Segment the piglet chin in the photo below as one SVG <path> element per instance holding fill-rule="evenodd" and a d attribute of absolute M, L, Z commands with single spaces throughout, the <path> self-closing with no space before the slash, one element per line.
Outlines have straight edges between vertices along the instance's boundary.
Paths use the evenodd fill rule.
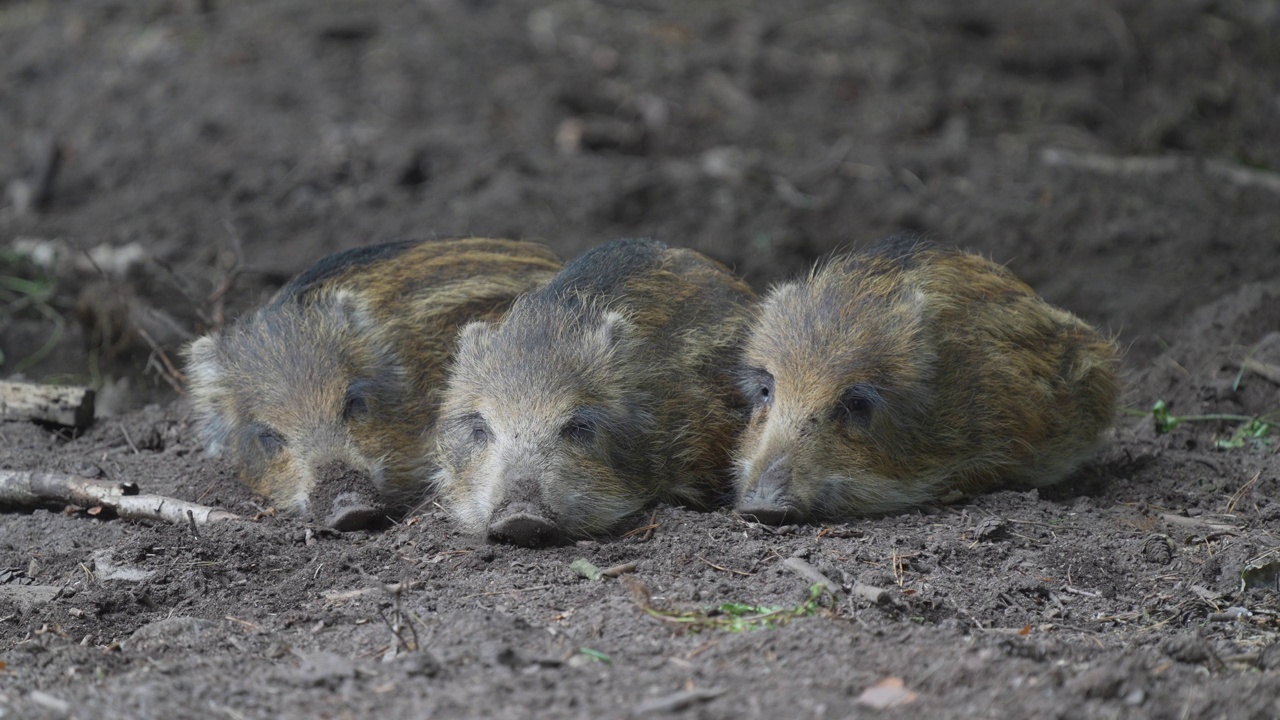
<path fill-rule="evenodd" d="M 793 506 L 780 504 L 775 505 L 755 504 L 739 505 L 736 510 L 737 514 L 747 520 L 769 525 L 782 525 L 799 523 L 805 519 L 803 513 Z"/>

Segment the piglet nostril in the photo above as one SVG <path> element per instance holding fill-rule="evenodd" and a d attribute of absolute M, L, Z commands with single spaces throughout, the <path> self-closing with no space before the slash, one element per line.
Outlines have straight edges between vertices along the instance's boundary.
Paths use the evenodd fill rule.
<path fill-rule="evenodd" d="M 323 522 L 326 526 L 341 532 L 347 532 L 375 528 L 384 522 L 387 516 L 386 511 L 380 504 L 358 494 L 347 492 L 335 497 Z"/>
<path fill-rule="evenodd" d="M 525 515 L 507 517 L 489 527 L 490 540 L 528 547 L 542 547 L 558 544 L 560 540 L 560 533 L 553 523 L 543 518 Z"/>
<path fill-rule="evenodd" d="M 316 481 L 309 498 L 308 503 L 318 521 L 329 527 L 343 532 L 374 528 L 386 520 L 387 508 L 380 498 L 371 475 L 342 462 L 329 462 L 316 471 Z"/>
<path fill-rule="evenodd" d="M 789 457 L 783 456 L 769 460 L 753 487 L 744 493 L 737 503 L 736 511 L 741 517 L 761 523 L 778 525 L 803 520 L 803 514 L 795 505 L 790 492 L 792 469 Z"/>
<path fill-rule="evenodd" d="M 493 541 L 529 547 L 542 547 L 558 544 L 562 539 L 560 531 L 555 523 L 533 507 L 524 503 L 515 503 L 499 511 L 489 524 L 488 537 Z"/>

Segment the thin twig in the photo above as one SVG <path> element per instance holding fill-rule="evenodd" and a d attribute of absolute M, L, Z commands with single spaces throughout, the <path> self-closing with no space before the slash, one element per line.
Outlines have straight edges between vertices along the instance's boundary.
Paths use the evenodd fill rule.
<path fill-rule="evenodd" d="M 378 616 L 391 632 L 396 639 L 400 647 L 407 652 L 412 651 L 416 649 L 416 642 L 412 647 L 402 634 L 402 628 L 398 618 L 393 624 L 386 616 L 380 606 L 377 610 Z"/>
<path fill-rule="evenodd" d="M 1276 384 L 1280 384 L 1280 365 L 1277 365 L 1256 360 L 1256 359 L 1249 358 L 1243 361 L 1241 371 L 1251 371 Z"/>
<path fill-rule="evenodd" d="M 798 575 L 810 584 L 821 585 L 825 591 L 839 599 L 844 593 L 843 589 L 831 580 L 823 573 L 815 567 L 800 557 L 790 557 L 783 562 L 783 566 L 787 569 Z"/>
<path fill-rule="evenodd" d="M 1233 514 L 1236 506 L 1246 493 L 1256 484 L 1260 477 L 1261 473 L 1261 468 L 1253 477 L 1239 488 L 1233 495 L 1226 509 L 1226 514 L 1230 515 Z"/>
<path fill-rule="evenodd" d="M 656 524 L 652 524 L 648 525 L 642 526 L 632 529 L 620 537 L 624 538 L 643 533 L 650 533 L 659 526 Z"/>
<path fill-rule="evenodd" d="M 501 595 L 519 593 L 529 591 L 534 591 L 550 589 L 553 585 L 540 585 L 523 588 L 517 588 L 499 591 L 492 591 L 473 594 L 460 597 L 459 600 L 466 600 L 475 598 Z"/>
<path fill-rule="evenodd" d="M 657 515 L 657 510 L 654 510 L 647 525 L 633 529 L 622 535 L 622 539 L 636 534 L 643 533 L 642 537 L 639 540 L 639 542 L 646 542 L 651 538 L 654 531 L 660 526 L 656 521 Z"/>
<path fill-rule="evenodd" d="M 262 626 L 247 620 L 245 620 L 228 615 L 229 616 L 224 616 L 224 619 L 234 622 L 254 631 L 260 632 L 263 630 Z"/>
<path fill-rule="evenodd" d="M 156 342 L 145 329 L 140 326 L 135 329 L 141 338 L 148 344 L 154 355 L 163 364 L 163 368 L 156 371 L 180 396 L 186 394 L 183 386 L 186 380 L 185 374 L 174 365 L 166 353 Z"/>
<path fill-rule="evenodd" d="M 742 576 L 750 577 L 753 573 L 738 570 L 714 564 L 702 556 L 699 555 L 695 557 L 714 569 Z"/>
<path fill-rule="evenodd" d="M 129 447 L 135 455 L 141 453 L 132 439 L 127 429 L 122 422 L 117 424 L 122 433 L 125 440 Z"/>
<path fill-rule="evenodd" d="M 224 216 L 223 223 L 229 237 L 233 255 L 233 262 L 220 283 L 210 295 L 207 302 L 212 308 L 211 322 L 213 331 L 220 328 L 225 324 L 225 299 L 243 270 L 244 262 L 241 237 L 229 218 Z"/>

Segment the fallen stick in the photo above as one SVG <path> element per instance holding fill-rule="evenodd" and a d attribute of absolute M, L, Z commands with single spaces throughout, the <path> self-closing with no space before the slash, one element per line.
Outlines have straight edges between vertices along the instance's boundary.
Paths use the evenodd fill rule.
<path fill-rule="evenodd" d="M 611 566 L 600 571 L 601 578 L 616 578 L 624 574 L 634 572 L 637 568 L 637 563 L 633 562 L 629 562 Z"/>
<path fill-rule="evenodd" d="M 633 562 L 616 565 L 603 569 L 599 568 L 585 558 L 580 558 L 570 563 L 570 568 L 579 575 L 593 582 L 609 578 L 616 578 L 622 575 L 636 570 L 637 564 Z"/>
<path fill-rule="evenodd" d="M 1240 530 L 1239 526 L 1222 523 L 1218 523 L 1199 518 L 1176 515 L 1168 513 L 1161 513 L 1160 517 L 1169 524 L 1177 526 L 1198 529 L 1203 529 L 1220 532 L 1229 533 L 1236 533 Z"/>
<path fill-rule="evenodd" d="M 869 585 L 859 582 L 855 582 L 851 588 L 853 593 L 873 604 L 878 604 L 888 601 L 890 597 L 889 591 L 883 588 Z"/>
<path fill-rule="evenodd" d="M 677 712 L 691 707 L 697 704 L 708 702 L 724 694 L 728 690 L 719 688 L 697 688 L 690 690 L 680 691 L 665 696 L 644 701 L 634 706 L 631 712 L 635 715 L 662 714 Z"/>
<path fill-rule="evenodd" d="M 1175 156 L 1153 157 L 1115 157 L 1101 154 L 1076 152 L 1057 148 L 1047 148 L 1041 152 L 1041 161 L 1050 166 L 1058 166 L 1118 176 L 1159 175 L 1199 171 L 1209 176 L 1241 186 L 1262 188 L 1274 192 L 1280 192 L 1280 174 L 1251 168 L 1221 160 Z"/>
<path fill-rule="evenodd" d="M 1280 384 L 1280 365 L 1271 364 L 1252 359 L 1246 359 L 1242 364 L 1245 370 L 1251 371 L 1268 380 L 1276 384 Z"/>
<path fill-rule="evenodd" d="M 815 567 L 800 557 L 789 557 L 783 563 L 784 567 L 798 575 L 811 584 L 822 585 L 824 590 L 838 598 L 844 595 L 843 589 Z"/>
<path fill-rule="evenodd" d="M 93 420 L 95 392 L 88 387 L 72 386 L 60 386 L 0 381 L 0 420 L 11 421 L 39 421 L 79 428 L 87 427 Z"/>
<path fill-rule="evenodd" d="M 221 509 L 162 496 L 141 494 L 137 484 L 94 480 L 62 473 L 50 472 L 0 470 L 0 505 L 34 506 L 53 501 L 85 507 L 99 506 L 112 510 L 121 518 L 159 520 L 173 523 L 202 525 L 228 520 L 242 520 L 240 516 Z"/>
<path fill-rule="evenodd" d="M 845 591 L 815 567 L 800 557 L 791 557 L 783 562 L 783 566 L 813 584 L 820 584 L 835 597 L 839 598 L 845 596 Z M 873 604 L 879 604 L 890 599 L 889 592 L 885 589 L 855 581 L 850 590 L 855 595 Z"/>
<path fill-rule="evenodd" d="M 570 565 L 571 570 L 590 581 L 594 582 L 602 579 L 602 570 L 585 558 L 580 558 L 573 561 Z"/>

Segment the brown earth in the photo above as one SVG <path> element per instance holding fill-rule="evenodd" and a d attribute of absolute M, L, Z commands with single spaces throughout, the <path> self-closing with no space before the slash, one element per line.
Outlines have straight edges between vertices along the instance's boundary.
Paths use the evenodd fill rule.
<path fill-rule="evenodd" d="M 260 509 L 223 465 L 202 455 L 163 361 L 189 336 L 250 308 L 291 275 L 331 250 L 401 237 L 472 233 L 545 240 L 566 257 L 608 237 L 646 235 L 694 247 L 737 266 L 759 290 L 835 248 L 901 230 L 923 231 L 1005 261 L 1049 299 L 1111 329 L 1128 349 L 1129 407 L 1165 400 L 1175 414 L 1258 415 L 1280 409 L 1278 383 L 1239 369 L 1243 360 L 1280 361 L 1280 2 L 1219 0 L 1071 3 L 931 0 L 779 3 L 430 0 L 373 4 L 196 0 L 8 1 L 0 3 L 0 351 L 0 375 L 101 386 L 100 420 L 81 435 L 30 424 L 0 424 L 0 469 L 45 469 L 137 482 L 146 490 L 256 515 Z M 1280 717 L 1280 617 L 1275 585 L 1241 590 L 1243 571 L 1280 555 L 1280 457 L 1274 436 L 1220 450 L 1242 421 L 1191 422 L 1159 435 L 1150 417 L 1122 417 L 1110 446 L 1075 479 L 1047 492 L 990 494 L 958 505 L 829 527 L 760 528 L 730 515 L 659 508 L 650 534 L 538 551 L 491 545 L 458 533 L 436 508 L 380 533 L 335 534 L 274 517 L 198 529 L 115 519 L 61 507 L 0 513 L 0 717 L 618 717 L 1251 717 Z M 725 603 L 802 607 L 810 583 L 783 566 L 799 556 L 841 586 L 885 589 L 878 603 L 855 591 L 775 629 L 682 628 L 643 609 L 684 615 Z M 858 698 L 882 679 L 901 678 L 911 702 L 878 713 Z M 580 557 L 602 567 L 635 562 L 631 575 L 590 583 L 568 567 Z"/>

